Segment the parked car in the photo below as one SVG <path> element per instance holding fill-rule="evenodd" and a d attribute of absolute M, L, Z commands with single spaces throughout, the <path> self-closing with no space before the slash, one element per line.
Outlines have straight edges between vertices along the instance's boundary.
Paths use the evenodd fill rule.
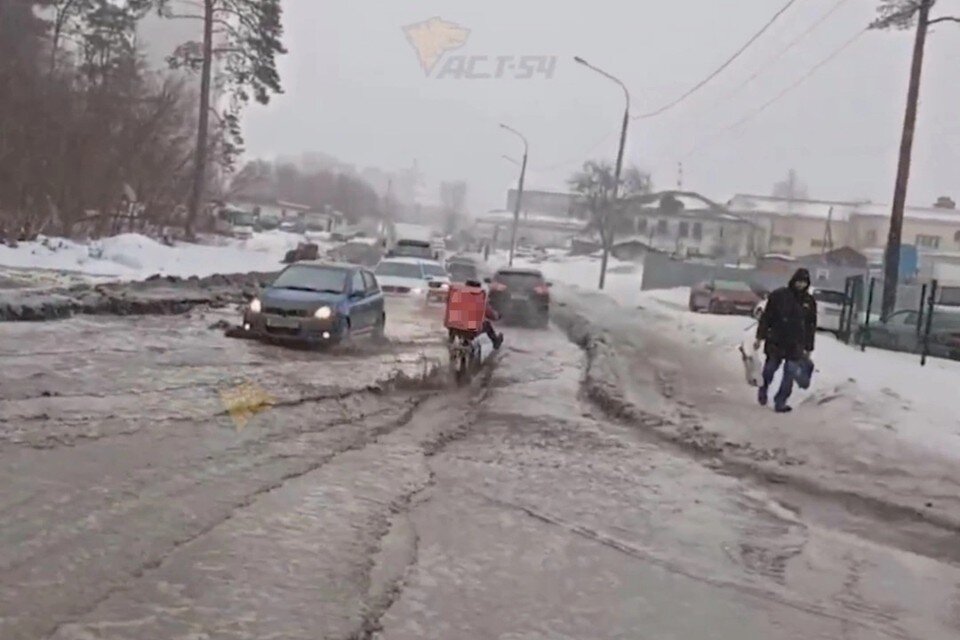
<path fill-rule="evenodd" d="M 839 291 L 823 289 L 814 289 L 813 295 L 817 303 L 817 329 L 838 334 L 841 329 L 840 322 L 846 296 L 843 291 Z"/>
<path fill-rule="evenodd" d="M 489 285 L 489 302 L 507 323 L 519 322 L 543 328 L 549 325 L 550 299 L 550 288 L 553 284 L 546 281 L 541 271 L 535 269 L 505 268 L 497 271 L 494 276 L 486 281 Z"/>
<path fill-rule="evenodd" d="M 301 220 L 293 219 L 295 220 L 285 220 L 279 223 L 279 230 L 290 233 L 303 234 L 307 231 L 305 223 Z"/>
<path fill-rule="evenodd" d="M 370 334 L 381 338 L 386 326 L 384 298 L 375 275 L 367 269 L 353 265 L 323 262 L 299 262 L 285 268 L 271 285 L 250 303 L 243 316 L 244 328 L 260 338 L 313 345 L 335 344 L 357 335 Z"/>
<path fill-rule="evenodd" d="M 460 283 L 464 283 L 470 280 L 480 281 L 480 271 L 478 263 L 474 260 L 467 257 L 460 256 L 456 256 L 447 261 L 446 268 L 452 282 Z"/>
<path fill-rule="evenodd" d="M 276 216 L 268 214 L 262 214 L 257 218 L 256 231 L 269 231 L 278 229 L 281 223 L 280 219 Z"/>
<path fill-rule="evenodd" d="M 385 294 L 404 296 L 423 296 L 428 302 L 445 300 L 449 289 L 450 279 L 445 269 L 439 262 L 417 258 L 403 257 L 391 257 L 383 260 L 377 265 L 375 272 Z"/>
<path fill-rule="evenodd" d="M 867 345 L 892 350 L 919 353 L 923 345 L 923 332 L 926 322 L 918 331 L 919 311 L 903 310 L 890 315 L 886 320 L 872 323 L 868 327 L 860 325 L 858 339 L 863 339 Z M 934 356 L 955 359 L 960 359 L 960 313 L 939 310 L 934 312 L 929 341 L 929 353 Z"/>
<path fill-rule="evenodd" d="M 694 312 L 705 311 L 714 314 L 743 314 L 750 315 L 754 314 L 760 298 L 748 284 L 741 281 L 713 279 L 699 284 L 691 289 L 689 301 L 689 309 Z"/>

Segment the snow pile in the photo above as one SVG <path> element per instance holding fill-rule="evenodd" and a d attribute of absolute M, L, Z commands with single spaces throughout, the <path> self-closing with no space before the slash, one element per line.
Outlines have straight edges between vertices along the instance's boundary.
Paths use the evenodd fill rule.
<path fill-rule="evenodd" d="M 0 266 L 27 269 L 42 269 L 82 273 L 93 276 L 103 276 L 126 280 L 144 279 L 154 274 L 203 277 L 217 273 L 269 272 L 280 269 L 284 254 L 304 240 L 303 236 L 280 231 L 257 233 L 248 240 L 212 238 L 205 244 L 180 243 L 171 247 L 143 235 L 131 233 L 111 237 L 85 244 L 63 239 L 50 238 L 21 243 L 16 249 L 0 245 Z"/>
<path fill-rule="evenodd" d="M 807 392 L 796 390 L 794 403 L 820 402 L 830 396 L 844 397 L 857 407 L 856 415 L 847 416 L 847 423 L 862 432 L 883 430 L 904 443 L 960 459 L 960 419 L 955 408 L 948 400 L 960 383 L 960 362 L 932 358 L 921 368 L 919 355 L 869 348 L 865 352 L 853 345 L 844 344 L 831 335 L 821 332 L 818 336 L 814 355 L 817 371 L 813 387 Z M 646 307 L 671 316 L 679 339 L 693 346 L 731 352 L 724 361 L 731 376 L 740 375 L 741 365 L 734 351 L 741 342 L 755 331 L 756 322 L 750 318 L 689 313 L 686 309 L 689 288 L 643 292 L 641 296 Z M 752 391 L 744 387 L 744 395 L 752 399 Z"/>

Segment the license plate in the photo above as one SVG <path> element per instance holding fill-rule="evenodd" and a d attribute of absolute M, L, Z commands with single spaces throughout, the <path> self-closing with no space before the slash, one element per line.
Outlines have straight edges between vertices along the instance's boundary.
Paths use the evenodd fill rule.
<path fill-rule="evenodd" d="M 265 320 L 268 327 L 285 328 L 299 328 L 299 321 L 295 319 L 276 317 L 269 317 Z"/>
<path fill-rule="evenodd" d="M 524 302 L 528 300 L 529 300 L 529 296 L 528 296 L 524 294 L 514 294 L 510 297 L 513 301 Z"/>

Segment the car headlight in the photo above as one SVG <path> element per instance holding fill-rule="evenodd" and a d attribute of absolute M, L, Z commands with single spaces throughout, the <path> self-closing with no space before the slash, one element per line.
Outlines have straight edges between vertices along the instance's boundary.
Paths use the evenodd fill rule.
<path fill-rule="evenodd" d="M 258 298 L 254 298 L 250 303 L 249 308 L 251 312 L 256 313 L 260 313 L 262 310 L 262 303 Z"/>
<path fill-rule="evenodd" d="M 442 283 L 444 284 L 441 284 L 440 289 L 445 291 L 450 289 L 450 285 L 446 283 Z"/>
<path fill-rule="evenodd" d="M 421 288 L 415 288 L 411 290 L 414 295 L 419 295 L 423 293 L 423 289 Z"/>
<path fill-rule="evenodd" d="M 323 306 L 316 310 L 314 317 L 318 319 L 329 319 L 332 315 L 332 309 L 328 306 Z"/>

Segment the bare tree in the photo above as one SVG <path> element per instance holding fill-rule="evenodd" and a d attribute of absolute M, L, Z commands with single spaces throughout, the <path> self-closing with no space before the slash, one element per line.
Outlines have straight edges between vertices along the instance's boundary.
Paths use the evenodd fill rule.
<path fill-rule="evenodd" d="M 578 195 L 582 205 L 589 217 L 588 230 L 596 231 L 600 236 L 603 253 L 603 265 L 607 262 L 619 224 L 622 220 L 622 211 L 615 208 L 612 197 L 615 180 L 613 167 L 609 162 L 589 161 L 584 164 L 582 170 L 573 175 L 568 182 L 572 192 Z M 642 172 L 635 167 L 630 167 L 622 174 L 620 193 L 617 203 L 622 203 L 632 196 L 651 192 L 651 180 L 649 175 Z"/>

